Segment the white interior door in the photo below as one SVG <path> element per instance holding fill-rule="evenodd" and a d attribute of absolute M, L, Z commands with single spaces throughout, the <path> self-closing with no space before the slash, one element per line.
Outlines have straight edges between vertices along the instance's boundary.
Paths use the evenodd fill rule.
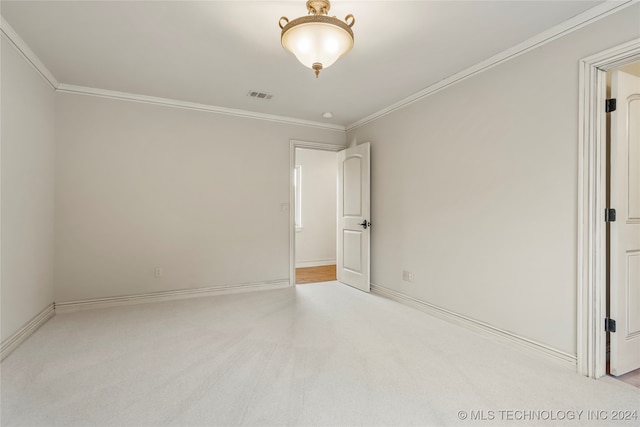
<path fill-rule="evenodd" d="M 613 375 L 621 375 L 632 370 L 640 368 L 640 78 L 616 70 L 612 75 L 612 97 L 617 99 L 616 109 L 611 116 L 611 207 L 616 209 L 616 220 L 610 224 L 611 259 L 610 264 L 610 316 L 616 323 L 616 331 L 611 333 L 610 370 Z"/>
<path fill-rule="evenodd" d="M 337 280 L 341 282 L 367 292 L 370 292 L 370 143 L 365 143 L 342 151 L 338 152 L 338 197 L 337 208 L 338 212 L 337 231 Z"/>

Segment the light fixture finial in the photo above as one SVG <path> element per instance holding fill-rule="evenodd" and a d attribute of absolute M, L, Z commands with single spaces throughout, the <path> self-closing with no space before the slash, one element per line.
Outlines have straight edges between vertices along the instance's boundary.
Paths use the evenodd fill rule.
<path fill-rule="evenodd" d="M 315 63 L 312 65 L 312 69 L 315 70 L 316 78 L 318 78 L 319 74 L 323 67 L 324 66 L 320 63 Z"/>

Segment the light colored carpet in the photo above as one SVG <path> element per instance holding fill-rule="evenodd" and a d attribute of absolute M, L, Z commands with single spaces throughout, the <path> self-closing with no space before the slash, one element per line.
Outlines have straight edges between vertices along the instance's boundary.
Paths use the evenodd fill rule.
<path fill-rule="evenodd" d="M 638 426 L 639 421 L 614 421 L 613 410 L 639 410 L 640 390 L 616 380 L 590 380 L 553 361 L 540 359 L 378 296 L 366 294 L 334 282 L 271 291 L 110 308 L 56 315 L 1 364 L 2 426 L 200 426 L 232 425 L 353 426 L 543 425 L 548 426 L 601 425 Z M 599 420 L 588 420 L 587 411 L 599 411 Z M 460 421 L 459 411 L 464 411 L 468 418 Z"/>

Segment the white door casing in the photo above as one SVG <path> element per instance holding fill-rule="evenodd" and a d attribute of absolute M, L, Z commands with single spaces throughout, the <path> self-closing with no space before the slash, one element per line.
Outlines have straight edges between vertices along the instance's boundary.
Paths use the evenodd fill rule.
<path fill-rule="evenodd" d="M 621 375 L 640 367 L 640 78 L 620 71 L 612 71 L 611 94 L 617 101 L 616 109 L 611 114 L 611 207 L 616 209 L 616 220 L 610 223 L 610 287 L 610 316 L 616 323 L 616 331 L 610 334 L 611 351 L 610 356 L 610 370 L 613 375 Z"/>
<path fill-rule="evenodd" d="M 370 292 L 370 143 L 364 143 L 353 147 L 349 148 L 338 153 L 337 250 L 337 280 L 341 282 L 366 292 Z"/>
<path fill-rule="evenodd" d="M 577 269 L 577 318 L 576 365 L 578 373 L 594 378 L 599 378 L 606 374 L 606 345 L 607 333 L 604 328 L 603 320 L 607 309 L 606 303 L 607 279 L 606 270 L 608 259 L 606 240 L 608 235 L 603 213 L 607 206 L 606 163 L 608 161 L 605 105 L 606 93 L 606 72 L 640 61 L 640 37 L 597 53 L 580 61 L 579 74 L 578 182 L 577 241 L 578 258 Z"/>

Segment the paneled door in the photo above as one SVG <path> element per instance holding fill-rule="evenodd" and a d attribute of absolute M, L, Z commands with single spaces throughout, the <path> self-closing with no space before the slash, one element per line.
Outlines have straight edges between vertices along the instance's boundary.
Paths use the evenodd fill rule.
<path fill-rule="evenodd" d="M 370 143 L 364 143 L 338 152 L 338 182 L 337 261 L 337 280 L 341 282 L 366 292 L 370 292 L 370 232 L 371 228 L 370 217 Z"/>
<path fill-rule="evenodd" d="M 616 331 L 610 333 L 611 350 L 610 355 L 610 371 L 615 376 L 640 368 L 640 78 L 615 70 L 612 74 L 612 97 L 616 99 L 616 109 L 611 115 L 611 185 L 610 189 L 611 207 L 616 209 L 616 220 L 610 223 L 610 286 L 610 316 L 616 323 Z"/>

